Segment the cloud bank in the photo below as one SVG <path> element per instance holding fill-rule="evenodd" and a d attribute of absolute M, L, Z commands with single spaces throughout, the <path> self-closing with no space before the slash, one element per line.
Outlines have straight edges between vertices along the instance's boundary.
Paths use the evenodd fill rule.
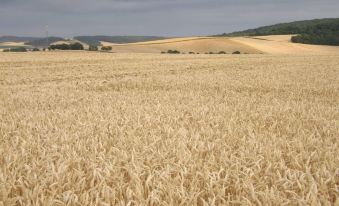
<path fill-rule="evenodd" d="M 339 0 L 325 0 L 321 1 L 315 0 L 283 0 L 279 1 L 265 0 L 95 0 L 0 0 L 0 35 L 43 36 L 45 25 L 49 25 L 50 33 L 57 36 L 71 37 L 77 35 L 94 35 L 98 34 L 111 35 L 150 35 L 173 36 L 206 35 L 235 31 L 264 25 L 297 20 L 332 17 L 338 17 Z"/>

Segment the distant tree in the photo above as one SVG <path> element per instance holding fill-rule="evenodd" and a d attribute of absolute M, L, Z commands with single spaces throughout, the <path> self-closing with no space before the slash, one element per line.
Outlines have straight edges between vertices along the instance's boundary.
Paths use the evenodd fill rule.
<path fill-rule="evenodd" d="M 180 54 L 180 51 L 174 50 L 168 50 L 167 53 L 172 54 Z"/>
<path fill-rule="evenodd" d="M 18 47 L 16 48 L 12 48 L 11 47 L 10 52 L 27 52 L 27 49 L 24 47 Z"/>
<path fill-rule="evenodd" d="M 48 48 L 51 50 L 70 50 L 71 46 L 70 48 L 70 45 L 66 44 L 58 44 L 56 45 L 52 45 Z"/>
<path fill-rule="evenodd" d="M 98 51 L 98 47 L 94 45 L 90 45 L 89 47 L 89 51 Z"/>
<path fill-rule="evenodd" d="M 84 48 L 82 44 L 77 42 L 75 43 L 73 43 L 69 45 L 71 51 L 72 50 L 84 50 Z"/>
<path fill-rule="evenodd" d="M 4 49 L 3 52 L 10 52 L 10 49 Z"/>
<path fill-rule="evenodd" d="M 37 48 L 33 48 L 32 50 L 33 52 L 38 51 L 39 51 L 41 50 Z"/>
<path fill-rule="evenodd" d="M 110 46 L 102 46 L 101 49 L 103 51 L 111 51 L 112 49 L 112 47 Z"/>
<path fill-rule="evenodd" d="M 58 44 L 49 46 L 48 50 L 84 50 L 84 49 L 83 45 L 77 42 L 76 43 L 68 44 L 62 43 L 64 44 Z"/>
<path fill-rule="evenodd" d="M 236 51 L 231 54 L 241 54 L 241 52 L 240 51 Z"/>
<path fill-rule="evenodd" d="M 338 46 L 339 44 L 339 24 L 338 27 L 338 32 L 319 33 L 303 34 L 297 35 L 292 37 L 291 40 L 292 42 L 297 43 L 310 44 L 323 45 L 327 45 Z"/>
<path fill-rule="evenodd" d="M 60 45 L 59 46 L 57 45 L 55 46 L 59 47 L 60 50 L 70 50 L 70 45 L 68 44 L 62 44 Z"/>

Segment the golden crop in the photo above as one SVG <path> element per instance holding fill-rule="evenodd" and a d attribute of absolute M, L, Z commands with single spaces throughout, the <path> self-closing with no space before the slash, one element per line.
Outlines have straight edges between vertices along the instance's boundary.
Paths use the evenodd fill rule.
<path fill-rule="evenodd" d="M 0 206 L 19 205 L 96 205 L 100 206 L 117 205 L 339 205 L 339 197 L 339 56 L 306 56 L 301 54 L 292 56 L 254 55 L 181 55 L 92 53 L 80 52 L 21 53 L 0 53 Z"/>

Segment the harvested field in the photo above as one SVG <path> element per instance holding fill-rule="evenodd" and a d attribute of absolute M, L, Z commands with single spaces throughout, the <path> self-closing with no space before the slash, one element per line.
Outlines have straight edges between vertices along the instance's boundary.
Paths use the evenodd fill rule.
<path fill-rule="evenodd" d="M 152 41 L 126 44 L 117 44 L 106 42 L 100 42 L 105 46 L 112 46 L 113 52 L 122 53 L 158 53 L 165 52 L 169 50 L 177 50 L 186 53 L 192 52 L 199 53 L 207 53 L 211 52 L 216 53 L 223 51 L 230 54 L 236 51 L 240 51 L 241 53 L 254 54 L 262 54 L 287 55 L 291 54 L 296 55 L 300 54 L 317 55 L 339 55 L 339 46 L 332 46 L 312 45 L 292 43 L 290 40 L 292 35 L 274 35 L 270 36 L 242 37 L 196 37 L 176 38 Z"/>
<path fill-rule="evenodd" d="M 0 52 L 4 50 L 3 49 L 11 48 L 22 47 L 31 47 L 29 46 L 24 44 L 24 42 L 0 42 Z"/>
<path fill-rule="evenodd" d="M 172 38 L 157 40 L 141 42 L 130 43 L 122 44 L 116 44 L 108 42 L 101 42 L 105 45 L 103 46 L 118 45 L 152 45 L 156 44 L 171 43 L 183 42 L 196 40 L 209 39 L 213 39 L 215 38 L 207 37 L 179 37 L 177 38 Z"/>
<path fill-rule="evenodd" d="M 0 46 L 25 46 L 24 42 L 0 42 Z"/>
<path fill-rule="evenodd" d="M 0 53 L 0 205 L 149 205 L 339 205 L 339 199 L 339 80 L 339 55 L 289 55 L 285 56 L 269 55 L 198 55 L 120 54 L 88 52 L 37 52 L 33 53 Z"/>
<path fill-rule="evenodd" d="M 169 50 L 178 50 L 181 52 L 187 53 L 191 52 L 198 53 L 207 53 L 211 52 L 216 53 L 223 51 L 230 54 L 236 51 L 240 51 L 241 53 L 258 54 L 262 52 L 253 47 L 234 41 L 228 38 L 222 38 L 200 37 L 190 37 L 186 38 L 177 38 L 161 40 L 144 42 L 125 44 L 117 44 L 102 42 L 106 46 L 112 46 L 112 51 L 120 53 L 157 53 L 166 52 Z"/>
<path fill-rule="evenodd" d="M 334 55 L 339 55 L 339 46 L 332 46 L 316 45 L 302 44 L 294 43 L 290 42 L 292 35 L 275 35 L 271 36 L 267 36 L 245 37 L 238 37 L 232 38 L 233 41 L 247 45 L 257 49 L 267 54 L 275 54 L 284 55 L 289 54 L 298 55 L 302 54 L 319 55 L 331 55 L 336 54 Z"/>

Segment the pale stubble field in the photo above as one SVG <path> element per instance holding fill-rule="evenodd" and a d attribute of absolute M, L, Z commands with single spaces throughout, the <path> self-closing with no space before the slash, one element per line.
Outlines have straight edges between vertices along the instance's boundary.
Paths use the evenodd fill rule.
<path fill-rule="evenodd" d="M 149 54 L 121 54 L 74 52 L 21 53 L 0 53 L 0 205 L 152 205 L 339 205 L 339 56 L 303 55 L 286 56 L 268 55 L 171 55 Z"/>

